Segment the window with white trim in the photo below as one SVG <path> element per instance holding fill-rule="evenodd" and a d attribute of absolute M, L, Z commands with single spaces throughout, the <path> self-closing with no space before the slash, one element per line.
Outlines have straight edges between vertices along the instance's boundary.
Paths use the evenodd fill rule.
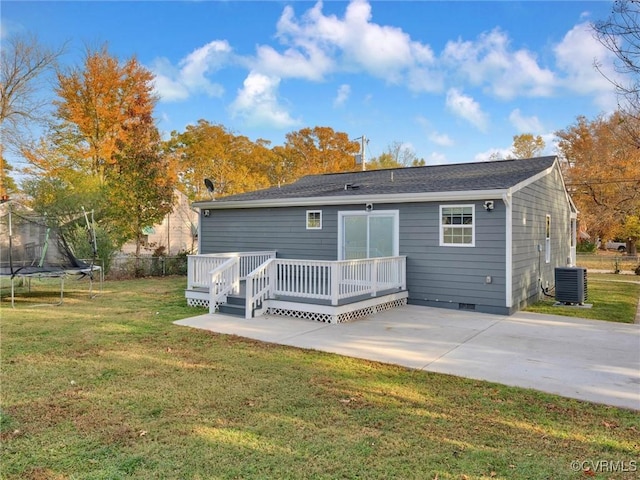
<path fill-rule="evenodd" d="M 546 214 L 545 237 L 545 262 L 550 264 L 551 258 L 551 216 Z"/>
<path fill-rule="evenodd" d="M 452 246 L 471 247 L 475 246 L 475 205 L 440 205 L 440 246 Z"/>
<path fill-rule="evenodd" d="M 378 210 L 373 212 L 359 211 L 338 211 L 338 260 L 345 260 L 393 256 L 399 256 L 399 210 Z"/>
<path fill-rule="evenodd" d="M 322 229 L 322 210 L 306 210 L 306 230 L 317 230 Z"/>

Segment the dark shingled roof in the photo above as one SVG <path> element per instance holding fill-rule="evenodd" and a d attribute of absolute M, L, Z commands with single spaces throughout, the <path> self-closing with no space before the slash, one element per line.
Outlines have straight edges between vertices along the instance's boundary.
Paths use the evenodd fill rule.
<path fill-rule="evenodd" d="M 483 190 L 500 190 L 512 187 L 552 166 L 556 158 L 554 155 L 527 159 L 520 159 L 402 168 L 327 174 L 305 176 L 292 184 L 219 198 L 216 202 L 235 201 L 248 201 L 278 199 L 324 197 L 351 195 L 375 195 L 429 192 L 449 192 Z M 349 184 L 356 188 L 344 188 Z"/>

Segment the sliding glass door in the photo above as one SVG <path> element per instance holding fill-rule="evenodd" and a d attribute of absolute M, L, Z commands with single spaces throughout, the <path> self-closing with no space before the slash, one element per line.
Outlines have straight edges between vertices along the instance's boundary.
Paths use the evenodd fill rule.
<path fill-rule="evenodd" d="M 381 211 L 379 212 L 339 212 L 339 259 L 355 259 L 394 256 L 398 256 L 398 211 Z"/>

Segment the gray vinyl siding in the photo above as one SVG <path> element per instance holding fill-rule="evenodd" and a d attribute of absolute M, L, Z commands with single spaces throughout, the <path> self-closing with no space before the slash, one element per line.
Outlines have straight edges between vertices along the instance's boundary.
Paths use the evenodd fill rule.
<path fill-rule="evenodd" d="M 410 303 L 456 308 L 473 305 L 476 311 L 507 313 L 505 295 L 505 205 L 496 198 L 494 211 L 486 212 L 480 202 L 376 204 L 375 210 L 399 210 L 399 254 L 407 256 L 407 285 Z M 244 251 L 276 250 L 279 258 L 334 260 L 338 259 L 338 232 L 337 219 L 339 211 L 363 211 L 365 204 L 319 207 L 292 207 L 253 209 L 210 210 L 210 217 L 201 217 L 201 253 L 218 253 Z M 439 242 L 439 206 L 450 204 L 475 204 L 475 247 L 440 247 Z M 322 230 L 306 230 L 306 210 L 322 210 Z M 491 284 L 484 281 L 488 275 L 492 277 Z"/>
<path fill-rule="evenodd" d="M 337 260 L 337 207 L 308 208 L 304 207 L 285 207 L 281 208 L 210 210 L 210 217 L 201 217 L 201 253 L 210 253 L 262 251 L 275 250 L 279 258 L 330 260 Z M 306 214 L 306 210 L 322 210 L 322 229 L 306 230 Z"/>
<path fill-rule="evenodd" d="M 570 206 L 557 167 L 551 173 L 517 192 L 513 196 L 513 240 L 512 244 L 513 274 L 513 306 L 515 311 L 543 297 L 540 286 L 550 286 L 551 295 L 554 284 L 554 273 L 556 266 L 567 266 L 567 259 L 570 255 Z M 551 254 L 550 263 L 545 262 L 546 215 L 551 215 Z M 543 249 L 540 253 L 538 245 Z"/>
<path fill-rule="evenodd" d="M 400 216 L 400 255 L 407 255 L 407 282 L 410 303 L 460 309 L 461 304 L 474 307 L 477 311 L 505 313 L 505 208 L 503 202 L 496 199 L 494 211 L 486 212 L 482 206 L 483 202 L 465 202 L 406 204 L 402 206 Z M 439 246 L 440 227 L 439 218 L 441 205 L 475 205 L 475 247 Z M 486 276 L 491 276 L 491 283 L 486 283 Z"/>

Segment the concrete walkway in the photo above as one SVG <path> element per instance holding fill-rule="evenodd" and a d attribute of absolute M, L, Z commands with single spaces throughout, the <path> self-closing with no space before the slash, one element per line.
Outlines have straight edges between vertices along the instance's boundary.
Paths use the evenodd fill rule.
<path fill-rule="evenodd" d="M 535 389 L 564 396 L 615 406 L 640 410 L 640 325 L 617 323 L 521 312 L 508 316 L 493 315 L 408 305 L 353 322 L 335 325 L 278 316 L 265 316 L 250 320 L 224 315 L 204 315 L 177 321 L 177 324 L 289 346 L 312 349 L 435 372 Z"/>

